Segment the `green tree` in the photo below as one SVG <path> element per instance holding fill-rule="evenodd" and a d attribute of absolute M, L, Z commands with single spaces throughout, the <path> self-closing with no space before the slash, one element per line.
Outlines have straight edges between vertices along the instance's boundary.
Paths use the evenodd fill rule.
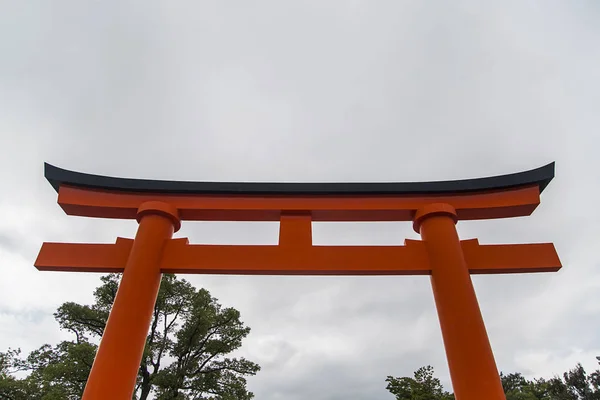
<path fill-rule="evenodd" d="M 576 367 L 564 373 L 562 377 L 554 377 L 550 379 L 538 379 L 528 380 L 521 373 L 500 374 L 502 384 L 507 400 L 600 400 L 600 371 L 598 370 L 588 375 L 580 363 Z M 399 400 L 443 400 L 454 399 L 453 395 L 443 391 L 440 381 L 433 376 L 433 369 L 429 366 L 418 369 L 414 378 L 405 377 L 401 378 L 387 377 L 388 384 L 387 389 Z"/>
<path fill-rule="evenodd" d="M 600 400 L 600 371 L 596 371 L 589 375 L 585 371 L 581 364 L 577 364 L 577 366 L 569 371 L 565 372 L 563 375 L 563 381 L 566 388 L 566 393 L 572 397 L 565 397 L 570 400 Z"/>
<path fill-rule="evenodd" d="M 243 358 L 231 358 L 226 356 L 242 345 L 242 340 L 251 332 L 240 319 L 240 313 L 232 308 L 224 308 L 204 289 L 197 290 L 188 282 L 173 275 L 165 275 L 162 280 L 151 325 L 138 375 L 135 399 L 146 400 L 152 392 L 155 398 L 161 400 L 179 399 L 236 400 L 253 399 L 253 394 L 246 389 L 246 377 L 258 373 L 259 365 Z M 62 400 L 80 399 L 97 349 L 92 339 L 101 337 L 118 288 L 119 275 L 112 274 L 101 277 L 102 283 L 94 292 L 95 302 L 90 306 L 69 302 L 60 306 L 54 315 L 61 328 L 73 333 L 76 340 L 62 342 L 55 346 L 45 345 L 29 354 L 25 359 L 19 357 L 19 350 L 10 350 L 0 354 L 0 398 L 14 400 Z M 14 376 L 20 372 L 29 372 L 27 376 L 19 379 Z"/>
<path fill-rule="evenodd" d="M 527 380 L 521 373 L 512 373 L 507 375 L 500 374 L 502 384 L 507 400 L 547 400 L 554 399 L 551 395 L 550 387 L 548 382 L 542 379 L 532 380 Z M 555 383 L 563 384 L 560 380 Z"/>
<path fill-rule="evenodd" d="M 13 400 L 30 399 L 59 400 L 80 398 L 95 354 L 96 346 L 86 342 L 78 343 L 64 341 L 53 347 L 45 345 L 30 353 L 26 359 L 19 358 L 20 350 L 10 350 L 5 353 L 0 353 L 0 359 L 6 360 L 6 373 L 0 377 L 0 398 Z M 25 379 L 16 379 L 12 374 L 27 371 L 31 372 Z"/>
<path fill-rule="evenodd" d="M 397 378 L 390 376 L 386 378 L 387 385 L 386 389 L 396 396 L 396 400 L 453 400 L 454 396 L 443 390 L 440 380 L 434 377 L 434 369 L 430 366 L 426 366 L 418 369 L 414 374 L 414 378 L 407 377 Z"/>

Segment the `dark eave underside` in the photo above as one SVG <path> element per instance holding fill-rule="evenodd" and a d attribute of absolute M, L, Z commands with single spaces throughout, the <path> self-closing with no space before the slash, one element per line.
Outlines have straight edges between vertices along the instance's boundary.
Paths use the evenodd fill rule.
<path fill-rule="evenodd" d="M 473 179 L 427 182 L 338 183 L 299 183 L 201 182 L 155 180 L 119 178 L 88 174 L 61 169 L 45 162 L 45 176 L 57 192 L 61 185 L 99 190 L 131 192 L 182 194 L 229 195 L 405 195 L 416 194 L 429 195 L 452 194 L 501 190 L 536 185 L 543 191 L 554 177 L 555 163 L 553 162 L 540 168 L 513 174 Z"/>

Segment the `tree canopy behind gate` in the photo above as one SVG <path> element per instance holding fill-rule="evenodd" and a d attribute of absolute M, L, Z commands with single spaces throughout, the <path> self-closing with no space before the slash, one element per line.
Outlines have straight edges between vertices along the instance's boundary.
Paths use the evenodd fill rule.
<path fill-rule="evenodd" d="M 528 380 L 521 373 L 501 374 L 501 380 L 507 400 L 600 400 L 600 369 L 589 375 L 579 363 L 576 367 L 564 373 L 562 377 L 556 376 L 550 379 L 538 379 Z M 443 390 L 440 380 L 434 376 L 434 370 L 430 365 L 419 369 L 415 372 L 413 377 L 398 377 L 388 376 L 386 380 L 388 391 L 394 395 L 397 400 L 454 400 L 454 395 Z"/>
<path fill-rule="evenodd" d="M 184 399 L 245 400 L 255 397 L 246 389 L 246 377 L 256 374 L 260 369 L 257 364 L 246 359 L 228 357 L 234 350 L 239 349 L 250 330 L 240 319 L 240 312 L 233 308 L 224 308 L 204 289 L 196 289 L 188 282 L 173 275 L 164 275 L 155 307 L 152 321 L 138 375 L 135 399 L 146 400 L 152 392 L 157 400 Z M 63 303 L 54 315 L 61 328 L 73 332 L 74 340 L 62 342 L 54 346 L 46 344 L 22 358 L 19 350 L 10 350 L 0 354 L 0 398 L 11 400 L 68 400 L 81 398 L 97 347 L 91 340 L 101 337 L 118 288 L 119 275 L 112 274 L 101 277 L 102 283 L 94 292 L 95 302 L 91 305 L 83 305 L 71 302 Z"/>

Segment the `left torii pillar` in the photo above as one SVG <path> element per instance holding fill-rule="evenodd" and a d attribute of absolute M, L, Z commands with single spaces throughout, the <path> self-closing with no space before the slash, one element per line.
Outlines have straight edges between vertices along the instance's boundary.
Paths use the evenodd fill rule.
<path fill-rule="evenodd" d="M 142 204 L 137 213 L 137 218 L 139 225 L 105 329 L 83 395 L 82 400 L 127 399 L 132 398 L 149 327 L 161 280 L 161 261 L 164 247 L 181 225 L 177 209 L 167 203 L 152 201 Z"/>

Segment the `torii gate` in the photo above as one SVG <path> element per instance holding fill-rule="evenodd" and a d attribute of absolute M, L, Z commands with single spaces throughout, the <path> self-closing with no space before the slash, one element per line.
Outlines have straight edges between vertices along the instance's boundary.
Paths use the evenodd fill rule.
<path fill-rule="evenodd" d="M 540 202 L 540 194 L 554 177 L 554 162 L 540 168 L 520 173 L 486 178 L 438 182 L 404 183 L 233 183 L 165 181 L 116 178 L 72 172 L 45 163 L 45 176 L 58 193 L 58 203 L 68 215 L 104 218 L 135 219 L 140 223 L 135 239 L 118 238 L 115 244 L 80 244 L 44 243 L 35 264 L 40 271 L 123 272 L 122 278 L 83 396 L 84 400 L 128 400 L 132 397 L 162 273 L 277 275 L 430 275 L 453 387 L 457 400 L 506 400 L 470 276 L 474 274 L 553 272 L 562 268 L 553 244 L 480 245 L 476 239 L 460 241 L 455 227 L 456 221 L 529 216 Z M 423 240 L 405 240 L 404 246 L 312 246 L 311 221 L 410 221 Z M 186 238 L 171 239 L 183 221 L 280 221 L 279 245 L 191 245 Z"/>

